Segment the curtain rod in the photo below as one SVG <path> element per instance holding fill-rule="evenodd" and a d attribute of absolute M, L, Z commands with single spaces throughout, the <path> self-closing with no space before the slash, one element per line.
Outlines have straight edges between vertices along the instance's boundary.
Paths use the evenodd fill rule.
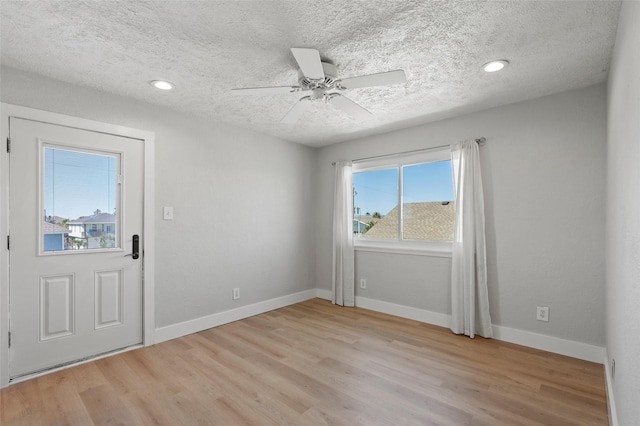
<path fill-rule="evenodd" d="M 424 152 L 436 149 L 438 149 L 450 146 L 451 145 L 442 145 L 438 146 L 424 149 L 413 150 L 384 155 L 374 156 L 356 159 L 352 160 L 354 162 L 387 157 L 420 152 Z M 481 137 L 474 140 L 476 143 L 481 146 L 485 144 L 487 138 Z M 332 165 L 335 166 L 336 162 L 332 162 Z"/>

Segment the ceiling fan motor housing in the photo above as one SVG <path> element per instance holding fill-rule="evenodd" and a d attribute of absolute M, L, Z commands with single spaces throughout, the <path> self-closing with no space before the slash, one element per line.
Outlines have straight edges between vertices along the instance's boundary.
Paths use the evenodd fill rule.
<path fill-rule="evenodd" d="M 321 88 L 325 90 L 333 88 L 337 79 L 337 69 L 333 64 L 322 62 L 323 71 L 325 76 L 324 79 L 318 80 L 313 80 L 305 77 L 300 69 L 298 71 L 298 81 L 303 90 L 311 90 Z"/>

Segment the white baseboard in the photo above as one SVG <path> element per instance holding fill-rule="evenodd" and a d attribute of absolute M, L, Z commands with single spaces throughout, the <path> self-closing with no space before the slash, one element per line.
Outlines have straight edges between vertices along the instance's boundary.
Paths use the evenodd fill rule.
<path fill-rule="evenodd" d="M 495 339 L 580 359 L 601 364 L 605 356 L 604 348 L 579 342 L 531 332 L 493 324 L 494 337 Z M 356 306 L 384 313 L 448 328 L 450 327 L 451 318 L 450 314 L 444 314 L 417 308 L 356 296 L 355 300 Z M 331 291 L 322 289 L 316 289 L 316 297 L 331 300 Z"/>
<path fill-rule="evenodd" d="M 604 363 L 605 377 L 606 387 L 607 403 L 609 422 L 609 426 L 618 426 L 618 423 L 616 407 L 613 389 L 613 380 L 611 368 L 608 355 L 605 348 L 604 355 Z"/>
<path fill-rule="evenodd" d="M 494 337 L 499 340 L 567 356 L 601 364 L 604 357 L 604 348 L 597 346 L 536 333 L 497 325 L 493 325 Z"/>
<path fill-rule="evenodd" d="M 426 323 L 448 328 L 450 327 L 451 319 L 450 315 L 402 305 L 356 296 L 356 306 L 362 308 L 397 316 Z"/>
<path fill-rule="evenodd" d="M 268 300 L 218 313 L 172 325 L 155 329 L 155 344 L 176 338 L 232 322 L 277 309 L 316 297 L 317 289 L 312 289 Z"/>
<path fill-rule="evenodd" d="M 319 298 L 327 300 L 332 300 L 332 293 L 330 290 L 320 289 L 316 289 L 316 297 Z"/>

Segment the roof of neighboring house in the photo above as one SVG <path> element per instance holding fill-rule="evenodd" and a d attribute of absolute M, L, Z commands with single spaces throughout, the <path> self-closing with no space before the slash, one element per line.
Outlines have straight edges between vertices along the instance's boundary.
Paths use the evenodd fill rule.
<path fill-rule="evenodd" d="M 46 234 L 53 234 L 70 233 L 69 229 L 66 228 L 57 224 L 48 222 L 44 222 L 43 225 L 43 232 Z"/>
<path fill-rule="evenodd" d="M 373 221 L 375 223 L 379 220 L 381 219 L 379 218 L 375 218 L 371 216 L 354 216 L 353 220 L 366 224 L 368 224 Z"/>
<path fill-rule="evenodd" d="M 65 220 L 67 219 L 59 216 L 51 216 L 51 215 L 45 217 L 46 221 L 51 223 L 60 224 Z"/>
<path fill-rule="evenodd" d="M 73 224 L 96 223 L 115 223 L 115 215 L 108 213 L 100 213 L 89 216 L 83 216 L 77 219 L 68 222 L 68 224 Z"/>
<path fill-rule="evenodd" d="M 445 205 L 441 202 L 404 203 L 403 206 L 404 213 L 403 232 L 403 239 L 415 240 L 438 241 L 453 241 L 455 207 L 455 203 L 452 201 Z M 396 206 L 364 234 L 360 238 L 379 239 L 397 239 L 398 221 L 398 206 Z"/>

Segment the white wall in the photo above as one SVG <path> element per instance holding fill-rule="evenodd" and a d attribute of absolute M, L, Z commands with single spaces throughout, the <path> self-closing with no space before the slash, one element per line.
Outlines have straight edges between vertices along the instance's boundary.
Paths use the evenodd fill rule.
<path fill-rule="evenodd" d="M 393 132 L 321 148 L 316 162 L 317 184 L 316 210 L 317 220 L 316 284 L 318 288 L 331 290 L 331 254 L 332 162 L 444 145 L 467 138 L 487 137 L 487 144 L 480 149 L 485 184 L 489 288 L 492 320 L 494 324 L 603 347 L 604 343 L 604 183 L 606 124 L 606 89 L 603 84 Z M 367 290 L 356 289 L 359 296 L 445 314 L 450 313 L 449 278 L 450 259 L 396 254 L 356 252 L 356 278 L 367 277 Z M 536 305 L 550 306 L 550 323 L 535 321 Z"/>
<path fill-rule="evenodd" d="M 0 99 L 4 102 L 156 132 L 156 206 L 152 206 L 156 213 L 156 326 L 162 327 L 313 288 L 314 284 L 314 244 L 309 235 L 313 226 L 311 222 L 313 149 L 244 130 L 182 115 L 165 109 L 3 67 Z M 162 221 L 162 206 L 173 206 L 175 220 Z M 231 301 L 232 287 L 241 287 L 241 300 Z"/>
<path fill-rule="evenodd" d="M 615 358 L 615 376 L 610 383 L 615 401 L 619 425 L 636 425 L 640 420 L 640 222 L 640 28 L 640 3 L 624 1 L 621 11 L 617 37 L 609 78 L 607 168 L 607 212 L 606 285 L 606 345 L 609 362 Z"/>

